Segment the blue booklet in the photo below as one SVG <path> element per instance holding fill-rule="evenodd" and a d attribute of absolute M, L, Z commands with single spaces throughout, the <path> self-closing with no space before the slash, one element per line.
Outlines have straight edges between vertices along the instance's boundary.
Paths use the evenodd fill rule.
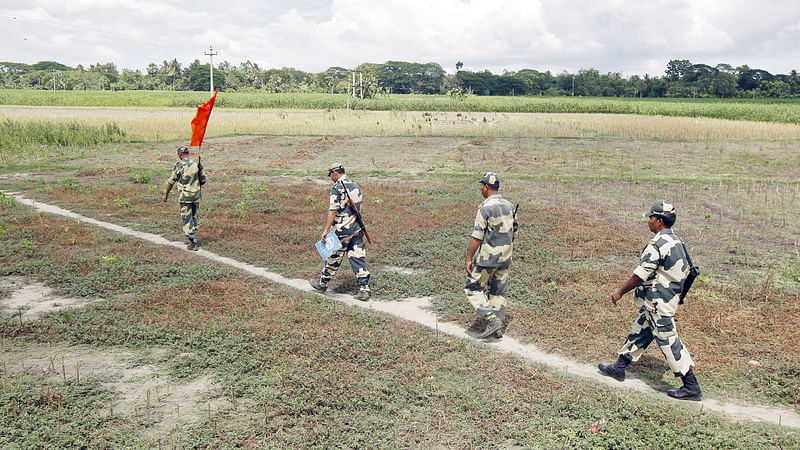
<path fill-rule="evenodd" d="M 317 249 L 323 260 L 327 260 L 330 255 L 337 251 L 342 247 L 341 243 L 338 238 L 332 230 L 325 238 L 325 243 L 318 241 L 315 245 Z"/>

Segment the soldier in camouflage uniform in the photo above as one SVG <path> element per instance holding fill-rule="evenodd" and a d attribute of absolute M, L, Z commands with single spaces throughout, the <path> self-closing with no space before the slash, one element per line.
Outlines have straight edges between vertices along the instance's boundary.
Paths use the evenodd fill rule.
<path fill-rule="evenodd" d="M 338 269 L 346 254 L 360 286 L 356 299 L 366 301 L 371 297 L 370 284 L 370 273 L 367 269 L 364 239 L 364 232 L 353 209 L 349 204 L 348 197 L 352 200 L 358 210 L 361 211 L 362 194 L 359 186 L 345 175 L 345 168 L 340 164 L 333 164 L 328 171 L 328 175 L 333 183 L 330 194 L 328 217 L 321 238 L 324 244 L 327 235 L 332 228 L 343 246 L 327 259 L 320 278 L 308 280 L 312 287 L 319 292 L 325 292 L 332 278 Z"/>
<path fill-rule="evenodd" d="M 474 324 L 468 329 L 468 333 L 481 338 L 502 337 L 504 330 L 508 276 L 512 257 L 513 241 L 516 235 L 518 228 L 514 215 L 514 207 L 498 193 L 499 187 L 499 179 L 496 173 L 486 172 L 479 181 L 481 192 L 485 199 L 476 215 L 469 249 L 466 258 L 466 273 L 465 292 L 468 300 L 476 310 L 478 317 Z"/>
<path fill-rule="evenodd" d="M 635 305 L 640 307 L 639 314 L 633 322 L 631 331 L 624 345 L 618 351 L 618 361 L 611 365 L 599 364 L 598 368 L 604 374 L 621 381 L 625 379 L 625 369 L 630 363 L 639 359 L 649 344 L 655 340 L 674 375 L 682 377 L 683 385 L 680 389 L 667 391 L 670 397 L 689 400 L 700 400 L 702 393 L 693 372 L 694 362 L 678 336 L 673 316 L 677 311 L 684 283 L 690 268 L 685 247 L 682 241 L 671 229 L 676 217 L 674 206 L 663 199 L 654 203 L 645 215 L 648 219 L 649 230 L 656 234 L 644 249 L 640 259 L 640 263 L 631 276 L 611 297 L 614 304 L 626 293 L 635 288 Z"/>
<path fill-rule="evenodd" d="M 201 180 L 204 184 L 201 164 L 189 159 L 190 152 L 187 146 L 182 146 L 177 149 L 179 161 L 174 166 L 170 177 L 167 181 L 166 190 L 163 197 L 163 202 L 167 202 L 168 196 L 173 186 L 177 184 L 179 195 L 180 211 L 183 231 L 189 242 L 187 249 L 195 251 L 199 248 L 199 243 L 196 238 L 197 228 L 197 220 L 196 216 L 201 195 Z"/>

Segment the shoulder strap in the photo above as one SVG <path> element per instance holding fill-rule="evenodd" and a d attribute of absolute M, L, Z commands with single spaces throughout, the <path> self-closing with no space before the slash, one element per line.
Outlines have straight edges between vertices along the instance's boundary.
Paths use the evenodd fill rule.
<path fill-rule="evenodd" d="M 681 244 L 683 248 L 690 268 L 693 267 L 694 267 L 694 265 L 688 252 L 688 250 L 682 240 L 681 243 Z"/>

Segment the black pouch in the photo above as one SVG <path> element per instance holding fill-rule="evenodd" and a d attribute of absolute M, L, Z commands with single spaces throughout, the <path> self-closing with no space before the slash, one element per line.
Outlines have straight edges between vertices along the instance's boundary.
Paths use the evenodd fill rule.
<path fill-rule="evenodd" d="M 679 299 L 679 304 L 683 304 L 686 296 L 693 283 L 697 277 L 700 273 L 700 268 L 692 263 L 691 259 L 685 246 L 683 245 L 689 266 L 689 272 L 686 278 L 683 283 L 682 290 Z"/>

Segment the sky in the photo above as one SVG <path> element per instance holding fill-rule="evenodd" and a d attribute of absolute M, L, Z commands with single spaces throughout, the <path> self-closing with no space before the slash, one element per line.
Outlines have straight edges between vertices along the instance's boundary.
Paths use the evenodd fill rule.
<path fill-rule="evenodd" d="M 713 66 L 719 63 L 762 69 L 774 74 L 800 70 L 800 0 L 568 0 L 227 0 L 0 0 L 0 61 L 21 62 L 55 61 L 71 66 L 113 62 L 119 69 L 145 70 L 148 64 L 176 59 L 185 67 L 196 59 L 206 64 L 213 49 L 215 65 L 224 60 L 236 65 L 249 60 L 263 69 L 289 67 L 316 73 L 333 66 L 352 68 L 364 62 L 402 61 L 439 64 L 449 73 L 455 73 L 457 61 L 463 62 L 463 70 L 490 71 L 496 74 L 528 68 L 555 74 L 592 68 L 604 73 L 662 76 L 669 59 L 684 59 Z"/>

